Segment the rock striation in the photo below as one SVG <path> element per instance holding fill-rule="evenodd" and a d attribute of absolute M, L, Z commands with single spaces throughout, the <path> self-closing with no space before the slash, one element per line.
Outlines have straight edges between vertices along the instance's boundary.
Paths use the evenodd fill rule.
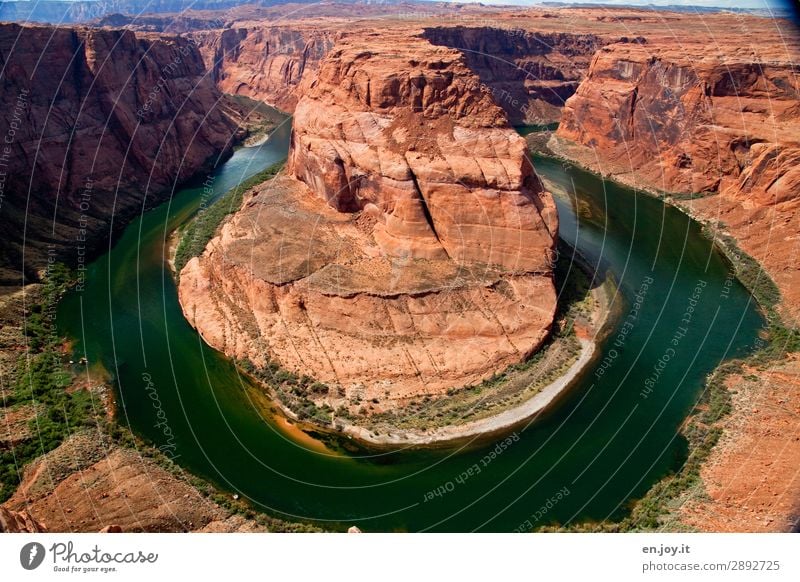
<path fill-rule="evenodd" d="M 797 40 L 770 39 L 768 30 L 757 30 L 758 20 L 753 21 L 752 51 L 741 48 L 745 37 L 714 39 L 722 49 L 711 54 L 701 42 L 684 42 L 679 47 L 664 39 L 648 39 L 647 43 L 617 43 L 602 48 L 594 58 L 587 76 L 573 97 L 568 100 L 552 148 L 596 170 L 634 186 L 694 198 L 680 202 L 697 217 L 733 236 L 746 252 L 764 264 L 786 299 L 786 315 L 796 320 L 800 303 L 797 233 L 800 199 L 800 96 L 795 63 L 800 56 Z"/>
<path fill-rule="evenodd" d="M 559 121 L 564 101 L 574 94 L 588 67 L 592 56 L 608 41 L 596 35 L 570 31 L 558 32 L 531 31 L 516 27 L 510 22 L 502 26 L 440 26 L 426 28 L 424 35 L 434 44 L 455 48 L 463 52 L 468 65 L 490 89 L 497 103 L 505 110 L 512 124 L 547 124 Z"/>
<path fill-rule="evenodd" d="M 357 408 L 366 399 L 379 411 L 476 382 L 530 355 L 541 346 L 552 324 L 556 302 L 551 266 L 557 227 L 556 207 L 527 160 L 525 142 L 508 124 L 504 111 L 498 107 L 457 50 L 434 46 L 422 38 L 374 34 L 341 40 L 324 60 L 315 79 L 308 79 L 296 111 L 287 174 L 255 190 L 200 257 L 189 262 L 180 276 L 180 298 L 186 316 L 210 344 L 236 358 L 248 358 L 261 368 L 273 362 L 326 383 L 326 391 L 308 396 L 316 403 Z"/>
<path fill-rule="evenodd" d="M 238 127 L 222 110 L 220 93 L 206 72 L 199 50 L 187 39 L 149 36 L 123 31 L 19 26 L 15 24 L 0 24 L 0 54 L 3 60 L 0 132 L 4 140 L 0 155 L 2 202 L 0 211 L 6 232 L 0 245 L 0 261 L 15 272 L 24 271 L 30 280 L 46 262 L 49 244 L 57 258 L 73 265 L 88 259 L 92 248 L 112 235 L 111 225 L 121 223 L 204 168 L 212 166 L 229 147 Z"/>
<path fill-rule="evenodd" d="M 302 25 L 277 27 L 259 25 L 193 32 L 189 35 L 199 48 L 217 86 L 225 93 L 245 96 L 264 101 L 284 111 L 292 111 L 297 103 L 299 96 L 297 92 L 304 75 L 313 76 L 326 53 L 330 50 L 338 33 L 331 28 Z"/>
<path fill-rule="evenodd" d="M 777 167 L 766 160 L 776 160 L 776 147 L 793 144 L 798 138 L 798 86 L 794 67 L 790 62 L 760 63 L 754 58 L 740 58 L 734 55 L 708 58 L 701 47 L 683 46 L 676 48 L 634 43 L 618 43 L 599 51 L 576 95 L 567 102 L 558 135 L 594 149 L 610 164 L 634 172 L 654 188 L 669 192 L 696 193 L 720 191 L 761 191 L 791 168 L 792 153 L 784 150 Z M 776 185 L 776 197 L 784 199 L 798 180 L 790 176 Z"/>

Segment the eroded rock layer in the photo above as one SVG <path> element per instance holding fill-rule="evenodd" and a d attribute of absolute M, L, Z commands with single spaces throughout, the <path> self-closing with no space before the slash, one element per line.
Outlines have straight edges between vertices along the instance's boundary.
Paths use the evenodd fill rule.
<path fill-rule="evenodd" d="M 726 40 L 724 33 L 714 40 L 719 49 L 712 52 L 702 42 L 686 42 L 678 46 L 657 37 L 645 43 L 618 43 L 602 48 L 594 58 L 586 79 L 566 105 L 553 147 L 566 155 L 630 185 L 692 196 L 696 199 L 682 203 L 698 217 L 722 228 L 738 240 L 745 250 L 765 265 L 786 299 L 787 316 L 797 319 L 800 296 L 797 236 L 800 199 L 800 97 L 796 64 L 800 54 L 796 37 L 784 41 L 773 31 L 757 28 L 759 21 L 753 20 L 746 32 Z"/>
<path fill-rule="evenodd" d="M 243 95 L 269 103 L 285 111 L 293 111 L 299 97 L 297 93 L 298 87 L 304 76 L 313 76 L 326 53 L 332 48 L 336 34 L 335 30 L 303 25 L 276 27 L 258 25 L 194 32 L 190 36 L 197 44 L 218 87 L 225 93 Z"/>
<path fill-rule="evenodd" d="M 272 359 L 289 369 L 324 381 L 331 388 L 317 399 L 334 407 L 367 397 L 380 408 L 472 383 L 528 356 L 542 344 L 552 323 L 556 300 L 550 265 L 558 221 L 552 197 L 544 192 L 525 155 L 525 144 L 457 51 L 435 46 L 420 38 L 369 35 L 351 43 L 344 38 L 324 60 L 316 80 L 309 81 L 297 109 L 287 174 L 258 188 L 200 257 L 191 261 L 181 273 L 180 296 L 185 314 L 212 346 L 264 367 Z"/>
<path fill-rule="evenodd" d="M 0 158 L 0 218 L 6 230 L 0 244 L 0 263 L 13 271 L 0 279 L 19 284 L 19 270 L 31 276 L 46 264 L 49 244 L 59 259 L 73 265 L 86 261 L 94 245 L 110 237 L 112 223 L 119 229 L 130 216 L 141 211 L 143 203 L 158 201 L 163 194 L 215 162 L 230 145 L 238 126 L 222 111 L 221 94 L 207 75 L 198 49 L 184 38 L 161 38 L 124 31 L 36 27 L 0 23 L 0 57 L 3 63 L 0 132 L 4 140 Z"/>
<path fill-rule="evenodd" d="M 438 26 L 425 29 L 425 36 L 434 44 L 455 48 L 463 52 L 469 66 L 491 90 L 496 102 L 505 109 L 510 121 L 515 124 L 540 124 L 558 122 L 565 99 L 573 95 L 586 72 L 591 58 L 599 47 L 608 42 L 593 34 L 574 33 L 570 29 L 563 32 L 542 32 L 496 26 L 473 27 L 465 26 Z"/>

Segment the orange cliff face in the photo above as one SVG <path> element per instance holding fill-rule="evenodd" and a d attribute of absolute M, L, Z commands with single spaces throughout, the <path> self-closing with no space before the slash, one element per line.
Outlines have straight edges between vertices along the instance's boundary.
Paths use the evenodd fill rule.
<path fill-rule="evenodd" d="M 313 76 L 316 72 L 320 62 L 331 48 L 338 33 L 333 29 L 299 24 L 294 26 L 273 27 L 260 25 L 242 26 L 220 30 L 207 30 L 192 32 L 188 35 L 198 46 L 215 83 L 225 93 L 245 96 L 266 102 L 284 111 L 292 111 L 299 100 L 298 88 L 304 76 Z"/>
<path fill-rule="evenodd" d="M 493 26 L 432 26 L 425 28 L 424 36 L 435 44 L 462 50 L 468 65 L 491 91 L 497 103 L 506 110 L 509 120 L 514 124 L 547 124 L 559 121 L 565 100 L 573 95 L 588 68 L 591 58 L 609 39 L 573 30 L 567 24 L 562 31 L 525 30 L 514 25 L 514 18 L 504 25 L 497 23 Z"/>
<path fill-rule="evenodd" d="M 295 111 L 295 126 L 288 170 L 339 211 L 366 210 L 377 218 L 373 233 L 384 254 L 400 257 L 439 259 L 449 258 L 459 264 L 480 263 L 501 265 L 511 272 L 549 272 L 550 250 L 557 231 L 555 208 L 549 196 L 540 196 L 541 185 L 526 157 L 526 141 L 509 128 L 506 117 L 465 64 L 461 52 L 431 46 L 423 40 L 392 39 L 384 44 L 377 35 L 369 42 L 344 43 L 329 56 Z"/>
<path fill-rule="evenodd" d="M 0 282 L 20 284 L 20 270 L 35 280 L 35 271 L 47 264 L 46 244 L 53 243 L 59 259 L 73 265 L 80 260 L 78 253 L 108 239 L 112 222 L 117 229 L 127 218 L 140 212 L 144 201 L 155 202 L 174 187 L 212 164 L 230 147 L 238 126 L 222 111 L 220 93 L 206 73 L 198 48 L 185 39 L 155 36 L 124 31 L 19 26 L 15 24 L 0 24 L 0 52 L 3 56 L 3 90 L 0 102 L 6 115 L 0 116 L 0 134 L 5 140 L 2 155 L 2 216 L 6 232 L 0 244 L 0 257 L 7 270 L 0 271 Z"/>
<path fill-rule="evenodd" d="M 644 44 L 618 43 L 602 48 L 593 59 L 587 76 L 574 96 L 567 101 L 556 137 L 550 144 L 554 150 L 598 171 L 633 186 L 694 197 L 679 203 L 700 219 L 711 223 L 734 237 L 745 251 L 763 264 L 784 295 L 783 315 L 796 321 L 800 310 L 800 275 L 797 233 L 800 229 L 800 93 L 795 64 L 800 57 L 796 34 L 778 38 L 777 33 L 758 29 L 760 19 L 748 21 L 751 39 L 744 33 L 728 40 L 722 28 L 713 39 L 694 39 L 680 43 L 655 37 Z"/>
<path fill-rule="evenodd" d="M 538 350 L 552 325 L 556 300 L 550 265 L 558 226 L 555 205 L 527 162 L 524 140 L 509 127 L 505 116 L 456 50 L 434 46 L 418 37 L 373 34 L 340 41 L 323 62 L 317 77 L 309 80 L 295 112 L 294 133 L 287 174 L 257 188 L 200 257 L 192 260 L 181 273 L 179 295 L 186 316 L 212 346 L 262 367 L 270 360 L 328 384 L 327 392 L 308 395 L 319 405 L 348 406 L 355 400 L 370 399 L 381 411 L 480 380 Z"/>

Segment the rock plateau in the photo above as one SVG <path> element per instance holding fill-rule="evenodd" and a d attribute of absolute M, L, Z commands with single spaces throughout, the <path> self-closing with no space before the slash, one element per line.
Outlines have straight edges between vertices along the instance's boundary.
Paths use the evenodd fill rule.
<path fill-rule="evenodd" d="M 505 115 L 457 50 L 434 46 L 423 38 L 374 34 L 353 39 L 343 38 L 325 58 L 315 79 L 305 79 L 304 95 L 297 105 L 287 174 L 257 188 L 200 257 L 189 262 L 180 276 L 180 296 L 185 315 L 212 346 L 264 368 L 270 361 L 328 384 L 328 390 L 314 401 L 335 407 L 369 399 L 379 410 L 476 382 L 528 356 L 541 346 L 552 324 L 556 301 L 551 266 L 557 223 L 556 207 L 527 160 L 525 141 L 509 126 Z"/>

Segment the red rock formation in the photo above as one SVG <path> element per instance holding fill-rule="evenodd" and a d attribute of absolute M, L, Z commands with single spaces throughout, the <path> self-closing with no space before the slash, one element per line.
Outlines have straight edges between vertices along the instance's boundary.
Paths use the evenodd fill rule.
<path fill-rule="evenodd" d="M 570 29 L 563 32 L 536 32 L 517 28 L 512 20 L 508 25 L 491 27 L 439 26 L 425 29 L 425 37 L 435 44 L 460 49 L 464 54 L 468 65 L 491 90 L 496 102 L 505 109 L 510 121 L 515 124 L 539 124 L 559 121 L 564 101 L 574 93 L 585 74 L 592 56 L 606 41 L 593 34 L 574 33 Z"/>
<path fill-rule="evenodd" d="M 180 297 L 185 314 L 212 346 L 265 367 L 268 359 L 328 383 L 332 390 L 308 397 L 336 408 L 369 398 L 379 409 L 475 382 L 529 355 L 541 345 L 551 325 L 556 304 L 550 261 L 558 225 L 555 207 L 526 160 L 524 140 L 509 127 L 505 116 L 456 50 L 432 46 L 423 39 L 376 34 L 340 43 L 328 56 L 298 105 L 288 171 L 300 180 L 285 176 L 261 187 L 208 247 L 203 256 L 190 262 L 181 274 Z"/>
<path fill-rule="evenodd" d="M 512 271 L 547 272 L 555 229 L 555 210 L 549 198 L 536 195 L 542 188 L 525 155 L 525 141 L 508 127 L 506 117 L 465 64 L 460 52 L 432 47 L 423 41 L 395 39 L 392 45 L 359 40 L 345 43 L 330 55 L 295 112 L 295 127 L 288 169 L 338 210 L 353 211 L 368 207 L 379 217 L 374 235 L 385 254 L 418 258 L 450 258 L 459 263 L 477 262 L 499 264 Z"/>
<path fill-rule="evenodd" d="M 35 533 L 46 532 L 47 530 L 42 524 L 32 517 L 25 510 L 19 511 L 12 511 L 0 506 L 0 533 Z"/>
<path fill-rule="evenodd" d="M 206 531 L 265 531 L 265 527 L 235 515 L 210 500 L 183 478 L 167 470 L 140 452 L 107 444 L 97 433 L 77 431 L 56 448 L 28 464 L 25 468 L 22 481 L 13 496 L 0 506 L 0 532 L 7 531 L 95 532 L 106 533 Z"/>
<path fill-rule="evenodd" d="M 298 100 L 297 89 L 304 75 L 308 73 L 315 73 L 320 61 L 331 48 L 336 32 L 328 29 L 299 25 L 294 27 L 273 27 L 263 26 L 243 27 L 198 32 L 189 34 L 200 48 L 206 64 L 219 88 L 226 93 L 243 95 L 266 102 L 285 111 L 292 111 Z"/>
<path fill-rule="evenodd" d="M 434 44 L 459 49 L 464 53 L 468 66 L 491 90 L 497 103 L 504 108 L 512 123 L 549 123 L 559 119 L 564 100 L 573 94 L 588 67 L 590 57 L 605 41 L 592 34 L 533 32 L 498 25 L 494 27 L 434 26 L 425 29 L 424 36 Z M 204 30 L 188 33 L 201 48 L 207 67 L 214 72 L 215 81 L 224 92 L 244 95 L 264 101 L 291 112 L 298 102 L 300 82 L 305 74 L 312 76 L 342 30 L 335 22 L 310 24 L 298 22 L 273 26 L 236 26 L 223 30 Z M 406 35 L 418 34 L 414 26 L 406 28 Z"/>
<path fill-rule="evenodd" d="M 219 154 L 229 148 L 236 127 L 219 108 L 220 93 L 207 75 L 197 47 L 185 39 L 144 36 L 127 31 L 34 27 L 4 24 L 0 26 L 0 53 L 3 59 L 0 134 L 4 140 L 2 153 L 2 220 L 7 230 L 1 245 L 3 263 L 22 269 L 21 250 L 25 228 L 25 271 L 32 272 L 44 264 L 45 243 L 52 242 L 63 260 L 75 264 L 80 246 L 85 253 L 93 244 L 110 236 L 109 226 L 114 219 L 118 228 L 130 215 L 140 212 L 143 202 L 148 204 L 218 159 Z"/>
<path fill-rule="evenodd" d="M 753 181 L 752 171 L 759 173 L 767 166 L 757 163 L 764 146 L 751 150 L 753 144 L 778 143 L 787 144 L 798 139 L 798 84 L 791 62 L 760 63 L 751 58 L 703 58 L 705 48 L 690 45 L 677 48 L 623 42 L 603 49 L 595 57 L 588 75 L 575 96 L 567 102 L 558 135 L 591 147 L 613 166 L 619 166 L 621 172 L 634 171 L 653 187 L 666 191 L 690 193 L 742 187 L 733 185 L 745 174 L 749 183 Z"/>
<path fill-rule="evenodd" d="M 800 54 L 796 36 L 779 38 L 774 31 L 758 29 L 759 21 L 749 21 L 752 44 L 745 51 L 746 37 L 713 39 L 718 49 L 713 55 L 702 42 L 685 42 L 678 45 L 662 39 L 648 40 L 647 44 L 619 43 L 604 48 L 595 56 L 586 79 L 566 105 L 553 147 L 582 163 L 632 185 L 667 192 L 705 195 L 697 200 L 683 202 L 697 217 L 723 226 L 747 252 L 764 264 L 786 298 L 786 315 L 795 319 L 800 312 L 800 273 L 797 238 L 800 197 L 800 91 L 795 66 Z"/>

